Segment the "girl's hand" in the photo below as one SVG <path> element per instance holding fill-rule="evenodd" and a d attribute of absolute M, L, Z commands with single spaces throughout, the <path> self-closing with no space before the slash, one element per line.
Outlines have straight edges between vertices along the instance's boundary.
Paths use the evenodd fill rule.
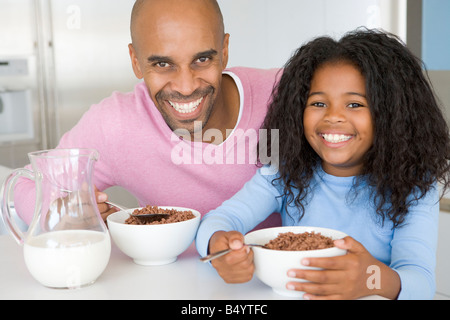
<path fill-rule="evenodd" d="M 380 295 L 392 299 L 396 298 L 400 290 L 400 280 L 397 273 L 393 270 L 373 257 L 365 248 L 362 244 L 350 237 L 335 241 L 335 246 L 347 250 L 347 255 L 329 258 L 306 258 L 301 261 L 303 265 L 321 268 L 325 270 L 312 270 L 292 269 L 288 271 L 288 276 L 306 280 L 311 282 L 289 282 L 286 287 L 292 290 L 305 291 L 304 298 L 313 300 L 324 299 L 356 299 L 364 296 L 373 295 Z"/>
<path fill-rule="evenodd" d="M 240 233 L 236 231 L 228 232 L 218 231 L 210 238 L 209 251 L 211 253 L 230 248 L 234 250 L 221 257 L 211 261 L 212 264 L 224 281 L 228 283 L 242 283 L 250 281 L 252 279 L 254 271 L 253 256 L 253 251 L 248 247 L 244 245 L 244 236 Z"/>

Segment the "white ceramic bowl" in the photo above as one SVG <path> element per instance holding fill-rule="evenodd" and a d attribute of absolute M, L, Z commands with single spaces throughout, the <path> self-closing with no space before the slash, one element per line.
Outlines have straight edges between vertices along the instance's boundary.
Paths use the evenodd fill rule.
<path fill-rule="evenodd" d="M 184 252 L 192 243 L 195 237 L 201 217 L 198 211 L 190 209 L 178 207 L 159 207 L 163 209 L 174 209 L 180 211 L 191 210 L 196 217 L 186 221 L 167 224 L 149 225 L 133 225 L 125 224 L 125 220 L 129 218 L 129 214 L 137 209 L 131 209 L 117 212 L 108 216 L 107 220 L 110 233 L 114 242 L 121 251 L 133 259 L 136 264 L 143 265 L 162 265 L 174 262 L 180 254 Z"/>
<path fill-rule="evenodd" d="M 255 275 L 264 283 L 271 287 L 277 294 L 294 297 L 301 297 L 304 292 L 294 291 L 286 289 L 286 283 L 293 281 L 305 281 L 298 279 L 287 277 L 287 271 L 290 269 L 318 269 L 301 265 L 301 259 L 308 257 L 329 257 L 338 256 L 346 254 L 346 250 L 340 249 L 335 247 L 326 249 L 302 251 L 290 251 L 274 250 L 255 247 L 252 248 L 254 253 Z M 330 237 L 334 240 L 345 238 L 346 234 L 336 230 L 324 228 L 295 226 L 291 227 L 280 227 L 263 229 L 251 232 L 245 236 L 245 242 L 249 244 L 258 244 L 265 245 L 271 240 L 276 238 L 280 233 L 292 232 L 297 234 L 307 232 L 311 232 L 320 233 L 324 236 Z"/>

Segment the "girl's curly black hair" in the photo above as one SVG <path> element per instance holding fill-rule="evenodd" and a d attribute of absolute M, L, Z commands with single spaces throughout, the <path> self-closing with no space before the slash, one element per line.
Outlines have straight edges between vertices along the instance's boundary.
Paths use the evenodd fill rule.
<path fill-rule="evenodd" d="M 289 203 L 293 202 L 301 211 L 301 218 L 304 213 L 303 203 L 308 193 L 312 176 L 321 160 L 306 140 L 303 129 L 303 115 L 313 75 L 317 68 L 326 63 L 343 61 L 351 63 L 359 69 L 365 78 L 367 98 L 373 119 L 375 136 L 372 148 L 366 154 L 364 167 L 359 179 L 355 179 L 355 190 L 361 179 L 365 179 L 372 188 L 377 211 L 382 221 L 389 218 L 396 227 L 402 224 L 410 206 L 416 200 L 420 199 L 438 182 L 442 183 L 444 191 L 449 185 L 449 173 L 450 143 L 448 127 L 427 76 L 422 68 L 422 64 L 396 36 L 376 30 L 359 29 L 346 34 L 341 40 L 336 41 L 329 37 L 320 37 L 299 48 L 285 66 L 280 82 L 274 89 L 268 113 L 262 127 L 267 130 L 270 142 L 270 129 L 279 129 L 279 178 L 273 181 L 280 180 L 284 186 L 284 191 Z M 267 145 L 267 154 L 271 154 L 271 146 Z M 295 188 L 299 192 L 294 198 Z"/>

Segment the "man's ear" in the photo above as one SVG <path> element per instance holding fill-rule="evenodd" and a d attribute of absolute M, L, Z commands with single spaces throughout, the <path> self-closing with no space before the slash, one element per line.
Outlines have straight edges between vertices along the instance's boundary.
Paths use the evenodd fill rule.
<path fill-rule="evenodd" d="M 135 75 L 138 79 L 142 79 L 143 78 L 143 74 L 140 67 L 139 61 L 137 57 L 136 51 L 132 44 L 129 44 L 128 46 L 133 70 L 135 74 Z"/>
<path fill-rule="evenodd" d="M 229 42 L 230 34 L 226 33 L 224 37 L 222 53 L 223 65 L 223 69 L 225 69 L 226 68 L 228 64 L 229 54 Z"/>

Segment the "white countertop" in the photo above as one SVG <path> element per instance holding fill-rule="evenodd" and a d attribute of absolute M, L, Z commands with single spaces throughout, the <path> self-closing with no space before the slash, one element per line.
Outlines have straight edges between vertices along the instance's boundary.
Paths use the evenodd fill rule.
<path fill-rule="evenodd" d="M 23 255 L 23 249 L 9 236 L 0 236 L 0 300 L 17 299 L 58 299 L 62 300 L 93 299 L 101 300 L 116 299 L 120 300 L 133 299 L 164 300 L 287 300 L 292 298 L 281 296 L 273 292 L 271 288 L 267 286 L 255 277 L 249 282 L 244 284 L 228 284 L 223 281 L 212 266 L 199 261 L 199 256 L 193 244 L 189 249 L 179 256 L 176 262 L 162 266 L 141 266 L 136 264 L 119 250 L 113 243 L 110 261 L 104 272 L 93 285 L 79 289 L 69 290 L 57 290 L 44 287 L 32 278 L 25 265 Z M 380 297 L 367 297 L 371 299 Z"/>
<path fill-rule="evenodd" d="M 0 300 L 6 299 L 125 299 L 204 300 L 215 299 L 225 300 L 234 299 L 287 299 L 278 295 L 256 278 L 246 284 L 227 284 L 221 279 L 211 265 L 199 262 L 199 256 L 193 245 L 179 257 L 176 262 L 162 266 L 141 266 L 136 264 L 113 244 L 110 261 L 106 269 L 93 285 L 75 290 L 58 290 L 47 288 L 41 285 L 31 276 L 26 267 L 23 256 L 23 249 L 9 236 L 0 236 Z"/>

